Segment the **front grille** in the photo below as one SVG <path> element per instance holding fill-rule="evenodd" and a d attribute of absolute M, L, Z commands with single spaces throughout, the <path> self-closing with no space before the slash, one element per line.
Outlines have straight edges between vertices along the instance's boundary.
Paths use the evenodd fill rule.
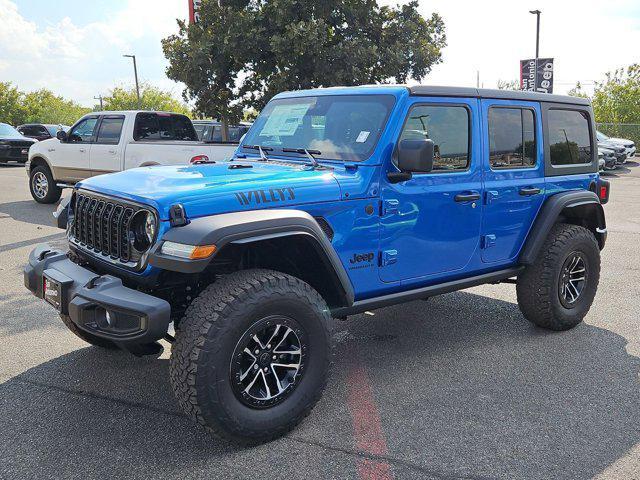
<path fill-rule="evenodd" d="M 133 246 L 129 236 L 131 220 L 137 211 L 147 210 L 140 206 L 118 200 L 77 191 L 72 204 L 73 222 L 69 230 L 69 239 L 77 246 L 86 251 L 97 254 L 105 259 L 134 266 L 138 263 L 145 252 L 139 252 Z"/>

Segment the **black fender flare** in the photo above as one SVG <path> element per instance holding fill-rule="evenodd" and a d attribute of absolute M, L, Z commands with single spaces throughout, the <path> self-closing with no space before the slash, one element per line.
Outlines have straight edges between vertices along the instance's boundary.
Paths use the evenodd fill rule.
<path fill-rule="evenodd" d="M 221 214 L 191 219 L 186 226 L 174 227 L 167 231 L 151 250 L 149 256 L 149 263 L 161 269 L 186 273 L 198 273 L 204 271 L 214 256 L 200 260 L 188 260 L 161 254 L 161 245 L 165 240 L 190 245 L 215 245 L 217 254 L 228 244 L 244 244 L 262 240 L 291 236 L 304 236 L 309 239 L 325 265 L 334 275 L 334 283 L 340 292 L 340 296 L 346 305 L 351 305 L 354 300 L 354 290 L 346 271 L 329 240 L 315 219 L 305 211 L 289 209 L 265 209 Z"/>
<path fill-rule="evenodd" d="M 585 219 L 592 228 L 601 249 L 605 246 L 607 232 L 604 211 L 599 198 L 594 192 L 586 190 L 564 192 L 551 195 L 544 203 L 528 235 L 524 246 L 519 257 L 519 264 L 531 265 L 536 259 L 553 225 L 563 216 L 573 219 Z"/>

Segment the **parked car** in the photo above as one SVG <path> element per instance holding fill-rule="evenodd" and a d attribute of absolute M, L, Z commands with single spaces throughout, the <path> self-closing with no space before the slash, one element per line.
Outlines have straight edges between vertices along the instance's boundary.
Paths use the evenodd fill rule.
<path fill-rule="evenodd" d="M 69 126 L 49 124 L 24 124 L 15 128 L 26 137 L 33 138 L 39 141 L 45 140 L 56 137 L 58 131 L 62 130 L 66 132 L 69 130 Z"/>
<path fill-rule="evenodd" d="M 635 143 L 631 140 L 619 138 L 609 137 L 601 132 L 597 131 L 596 133 L 597 137 L 599 143 L 601 143 L 605 146 L 610 145 L 624 148 L 623 149 L 627 159 L 635 156 L 636 152 L 636 148 Z"/>
<path fill-rule="evenodd" d="M 603 148 L 607 150 L 615 156 L 617 165 L 620 165 L 627 162 L 627 154 L 625 148 L 621 145 L 610 142 L 598 142 L 598 147 Z"/>
<path fill-rule="evenodd" d="M 25 286 L 54 307 L 69 330 L 90 344 L 106 348 L 122 348 L 138 354 L 160 354 L 162 337 L 173 343 L 168 374 L 178 402 L 190 417 L 217 434 L 239 443 L 255 444 L 283 436 L 303 420 L 323 394 L 331 361 L 330 320 L 486 283 L 515 283 L 518 305 L 525 318 L 541 328 L 560 331 L 580 325 L 594 299 L 600 278 L 600 252 L 605 246 L 607 231 L 603 206 L 609 198 L 609 183 L 598 175 L 597 146 L 591 104 L 584 98 L 527 92 L 420 86 L 369 86 L 286 92 L 271 99 L 247 134 L 232 162 L 137 169 L 80 181 L 70 199 L 57 210 L 58 225 L 67 231 L 70 250 L 45 244 L 33 249 L 24 272 Z M 172 321 L 176 337 L 167 333 Z"/>
<path fill-rule="evenodd" d="M 198 135 L 199 140 L 214 143 L 222 143 L 222 125 L 220 122 L 212 120 L 195 120 L 192 122 Z M 250 124 L 242 122 L 238 125 L 232 125 L 228 127 L 229 137 L 228 142 L 237 144 L 245 133 L 249 130 Z"/>
<path fill-rule="evenodd" d="M 26 167 L 32 196 L 38 203 L 53 203 L 60 199 L 62 188 L 73 186 L 76 182 L 92 176 L 144 166 L 163 165 L 186 165 L 192 162 L 203 162 L 220 160 L 231 157 L 236 148 L 237 144 L 209 144 L 198 140 L 195 130 L 189 118 L 180 114 L 164 112 L 134 111 L 94 112 L 81 118 L 68 132 L 58 131 L 56 138 L 38 142 L 30 152 Z"/>
<path fill-rule="evenodd" d="M 0 164 L 5 164 L 9 162 L 25 163 L 27 161 L 29 148 L 36 142 L 36 140 L 26 137 L 13 127 L 11 125 L 4 123 L 0 123 Z"/>
<path fill-rule="evenodd" d="M 599 160 L 602 160 L 601 165 L 602 166 L 601 170 L 616 170 L 618 161 L 615 151 L 611 149 L 599 146 L 598 147 L 598 152 Z"/>

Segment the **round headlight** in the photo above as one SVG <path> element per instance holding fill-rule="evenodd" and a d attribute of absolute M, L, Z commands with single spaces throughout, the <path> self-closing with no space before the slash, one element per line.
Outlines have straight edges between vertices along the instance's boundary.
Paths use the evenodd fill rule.
<path fill-rule="evenodd" d="M 143 252 L 147 250 L 151 245 L 155 238 L 156 230 L 156 221 L 154 215 L 147 211 L 142 210 L 135 214 L 130 224 L 130 233 L 133 245 L 136 250 Z"/>

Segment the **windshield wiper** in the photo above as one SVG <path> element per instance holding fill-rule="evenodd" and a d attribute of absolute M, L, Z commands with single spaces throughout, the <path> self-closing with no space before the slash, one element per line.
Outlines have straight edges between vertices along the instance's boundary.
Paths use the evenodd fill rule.
<path fill-rule="evenodd" d="M 322 153 L 317 150 L 311 150 L 303 148 L 283 148 L 282 150 L 283 152 L 294 153 L 305 154 L 308 158 L 313 168 L 317 168 L 321 166 L 317 160 L 316 161 L 315 155 L 319 155 Z"/>
<path fill-rule="evenodd" d="M 258 150 L 260 154 L 261 161 L 268 161 L 269 159 L 264 152 L 267 151 L 273 151 L 273 148 L 269 147 L 263 147 L 260 145 L 242 145 L 242 149 L 243 148 Z"/>

